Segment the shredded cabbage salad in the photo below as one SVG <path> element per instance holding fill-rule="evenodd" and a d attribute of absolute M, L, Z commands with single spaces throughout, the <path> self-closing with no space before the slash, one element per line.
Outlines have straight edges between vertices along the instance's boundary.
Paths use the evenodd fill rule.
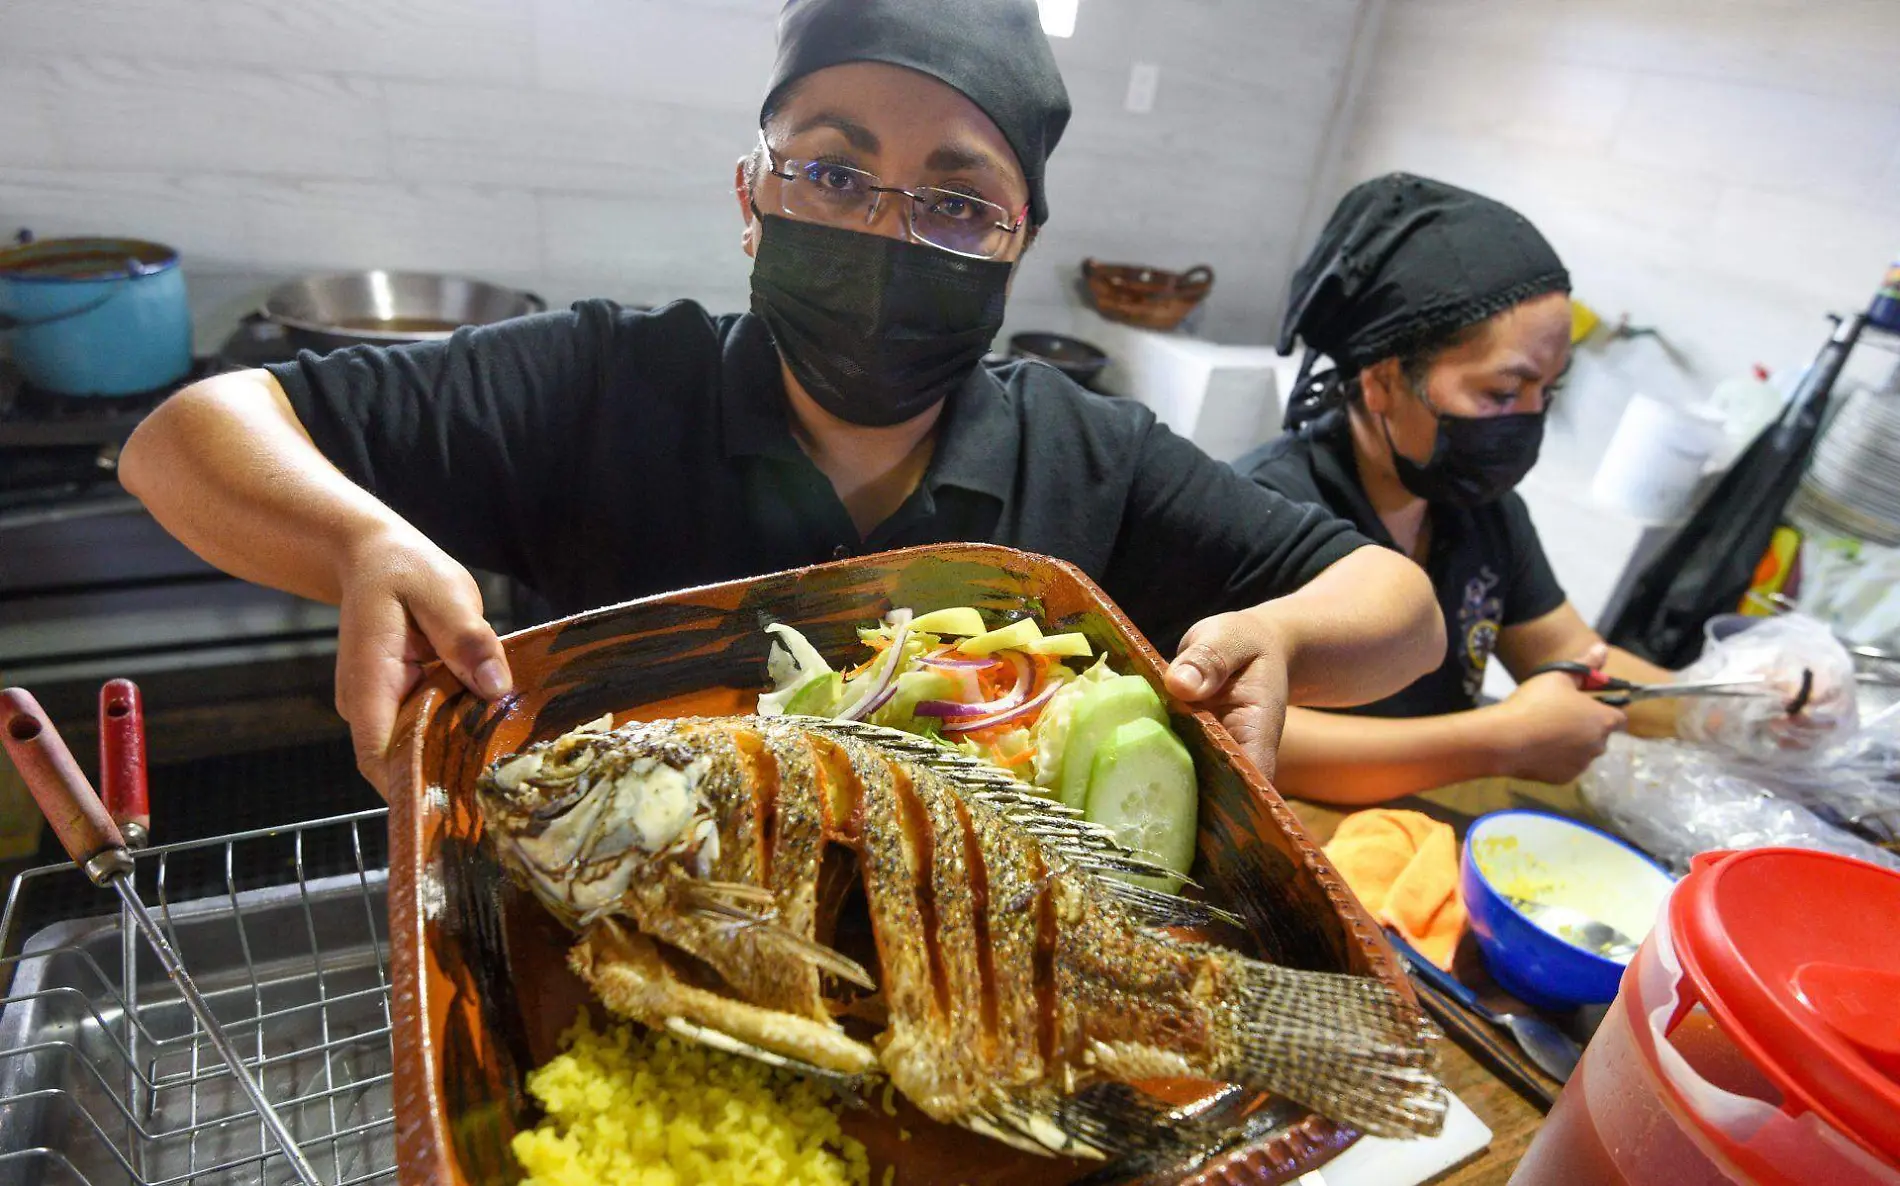
<path fill-rule="evenodd" d="M 1032 617 L 988 629 L 976 609 L 960 607 L 917 616 L 902 608 L 857 633 L 871 654 L 850 670 L 837 672 L 795 628 L 779 623 L 765 627 L 775 637 L 767 665 L 774 688 L 759 698 L 760 715 L 800 714 L 860 720 L 935 739 L 1004 768 L 1026 783 L 1045 788 L 1054 785 L 1066 731 L 1078 692 L 1115 675 L 1102 656 L 1080 672 L 1064 660 L 1090 658 L 1094 650 L 1081 634 L 1043 635 Z"/>

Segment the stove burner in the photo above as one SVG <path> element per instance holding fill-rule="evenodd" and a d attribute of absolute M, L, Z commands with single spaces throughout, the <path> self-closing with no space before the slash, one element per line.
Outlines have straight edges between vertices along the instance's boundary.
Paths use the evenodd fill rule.
<path fill-rule="evenodd" d="M 108 447 L 121 445 L 140 421 L 173 391 L 213 375 L 294 358 L 295 352 L 276 325 L 254 317 L 242 322 L 215 355 L 194 359 L 191 371 L 179 381 L 156 390 L 124 396 L 74 396 L 46 391 L 29 384 L 9 360 L 0 359 L 0 450 L 39 448 Z"/>
<path fill-rule="evenodd" d="M 253 317 L 240 324 L 215 355 L 195 359 L 191 371 L 177 383 L 153 391 L 124 396 L 74 396 L 45 391 L 28 383 L 10 360 L 0 358 L 0 511 L 121 495 L 115 476 L 118 450 L 140 421 L 173 391 L 212 375 L 291 359 L 296 355 L 277 325 Z"/>

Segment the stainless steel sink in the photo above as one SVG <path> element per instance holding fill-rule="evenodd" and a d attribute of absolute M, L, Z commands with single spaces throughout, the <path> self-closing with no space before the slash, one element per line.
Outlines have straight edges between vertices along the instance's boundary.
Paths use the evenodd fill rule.
<path fill-rule="evenodd" d="M 395 1171 L 384 871 L 361 864 L 365 831 L 385 827 L 380 811 L 140 853 L 139 879 L 198 986 L 325 1183 L 391 1180 Z M 115 911 L 71 919 L 18 935 L 36 896 L 72 891 L 77 871 L 60 865 L 22 875 L 0 920 L 0 1179 L 0 1186 L 52 1183 L 274 1183 L 292 1180 L 291 1172 L 162 971 Z M 217 865 L 222 857 L 224 892 L 173 904 L 165 895 L 187 866 Z M 306 879 L 306 854 L 320 838 L 333 849 L 339 832 L 359 859 L 353 872 Z"/>

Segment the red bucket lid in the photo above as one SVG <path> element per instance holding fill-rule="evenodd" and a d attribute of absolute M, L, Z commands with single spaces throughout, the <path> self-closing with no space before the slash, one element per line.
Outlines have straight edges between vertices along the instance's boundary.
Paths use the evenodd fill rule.
<path fill-rule="evenodd" d="M 1720 1029 L 1780 1090 L 1790 1112 L 1810 1110 L 1888 1160 L 1900 1164 L 1900 875 L 1870 863 L 1834 854 L 1800 849 L 1772 848 L 1699 855 L 1669 904 L 1670 935 L 1685 972 Z"/>

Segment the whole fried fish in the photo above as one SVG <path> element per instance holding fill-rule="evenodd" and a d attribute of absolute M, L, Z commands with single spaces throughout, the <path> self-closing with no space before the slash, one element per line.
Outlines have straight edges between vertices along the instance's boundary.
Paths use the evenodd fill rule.
<path fill-rule="evenodd" d="M 808 716 L 672 719 L 609 729 L 605 719 L 496 762 L 479 780 L 478 800 L 493 851 L 560 920 L 581 934 L 569 962 L 614 1013 L 778 1064 L 846 1081 L 881 1073 L 926 1114 L 1024 1148 L 1083 1156 L 1123 1155 L 1139 1136 L 1137 1093 L 1113 1086 L 1160 1078 L 1208 1078 L 1273 1092 L 1370 1133 L 1407 1136 L 1436 1131 L 1445 1111 L 1422 1016 L 1377 979 L 1279 968 L 1161 929 L 1207 922 L 1218 910 L 1126 883 L 1110 872 L 1162 873 L 1063 806 L 1036 797 L 989 765 L 900 731 Z M 835 949 L 847 903 L 861 896 L 871 935 L 861 962 Z"/>

